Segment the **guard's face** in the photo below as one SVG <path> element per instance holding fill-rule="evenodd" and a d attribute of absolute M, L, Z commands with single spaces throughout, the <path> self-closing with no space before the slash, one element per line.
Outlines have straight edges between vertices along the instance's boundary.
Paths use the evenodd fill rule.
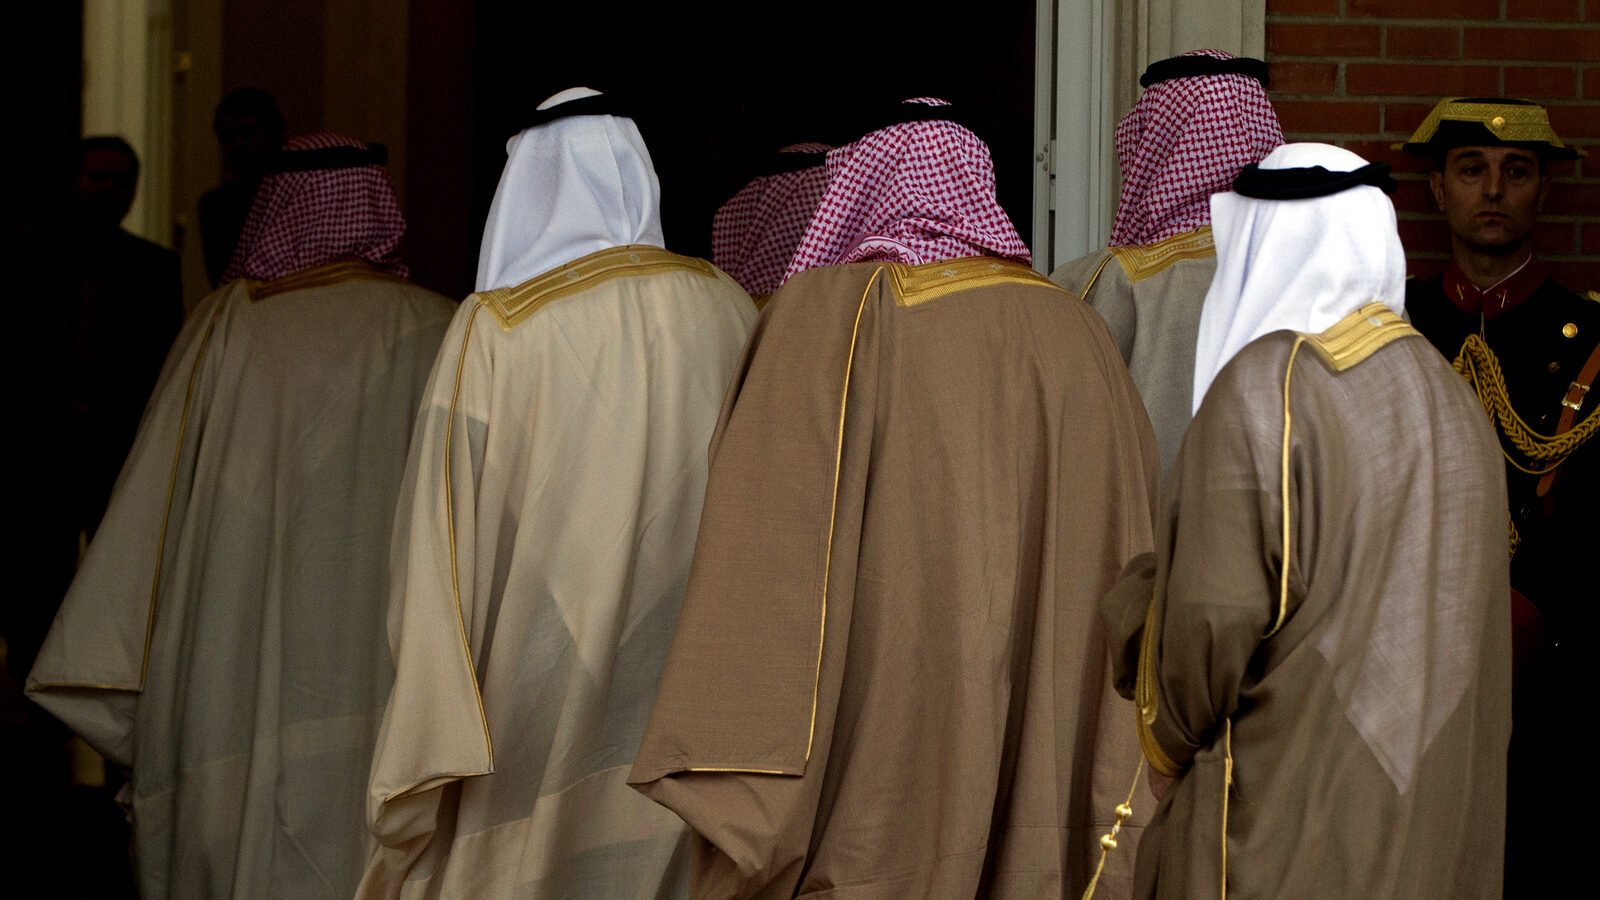
<path fill-rule="evenodd" d="M 135 163 L 122 152 L 114 149 L 97 149 L 84 154 L 82 167 L 75 185 L 75 191 L 82 219 L 98 226 L 115 227 L 126 216 L 134 200 L 136 184 Z"/>
<path fill-rule="evenodd" d="M 259 178 L 271 156 L 282 144 L 282 136 L 267 132 L 254 115 L 241 116 L 225 115 L 217 127 L 217 135 L 229 170 L 241 178 Z"/>
<path fill-rule="evenodd" d="M 1539 161 L 1532 152 L 1516 147 L 1486 146 L 1454 148 L 1448 152 L 1441 170 L 1431 174 L 1431 187 L 1437 203 L 1454 235 L 1474 250 L 1487 253 L 1512 253 L 1527 245 L 1548 190 L 1548 177 L 1543 174 Z"/>

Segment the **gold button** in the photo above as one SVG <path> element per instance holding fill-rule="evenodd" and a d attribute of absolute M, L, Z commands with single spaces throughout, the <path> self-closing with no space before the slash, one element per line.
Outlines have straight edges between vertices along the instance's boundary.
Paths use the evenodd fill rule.
<path fill-rule="evenodd" d="M 1497 115 L 1491 119 L 1490 124 L 1489 122 L 1491 128 L 1497 130 L 1501 128 L 1505 125 L 1506 121 L 1504 117 Z"/>
<path fill-rule="evenodd" d="M 1568 338 L 1572 338 L 1576 336 L 1578 332 L 1578 329 L 1575 323 L 1568 322 L 1562 328 L 1563 335 Z"/>
<path fill-rule="evenodd" d="M 1553 361 L 1548 364 L 1547 371 L 1551 374 L 1557 374 L 1561 368 L 1560 363 L 1556 361 Z"/>

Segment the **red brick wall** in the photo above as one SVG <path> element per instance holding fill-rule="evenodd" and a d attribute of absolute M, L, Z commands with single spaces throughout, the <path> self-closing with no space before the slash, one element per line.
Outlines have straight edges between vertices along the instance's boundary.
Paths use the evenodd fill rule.
<path fill-rule="evenodd" d="M 1554 180 L 1536 237 L 1537 251 L 1557 280 L 1576 290 L 1600 289 L 1600 0 L 1267 0 L 1266 45 L 1273 99 L 1288 139 L 1334 142 L 1373 160 L 1390 161 L 1402 183 L 1395 200 L 1412 273 L 1423 275 L 1439 271 L 1449 258 L 1449 237 L 1426 184 L 1427 165 L 1389 148 L 1391 143 L 1406 139 L 1439 97 L 1452 95 L 1524 97 L 1546 105 L 1555 129 L 1566 143 L 1588 149 L 1589 159 L 1552 165 Z"/>

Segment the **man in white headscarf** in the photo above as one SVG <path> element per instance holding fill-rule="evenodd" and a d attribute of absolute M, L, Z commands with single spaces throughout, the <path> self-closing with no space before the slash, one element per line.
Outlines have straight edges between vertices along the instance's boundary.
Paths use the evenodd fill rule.
<path fill-rule="evenodd" d="M 483 242 L 476 293 L 464 302 L 444 341 L 420 414 L 397 516 L 389 638 L 398 670 L 370 775 L 369 817 L 380 846 L 358 894 L 365 897 L 674 897 L 685 892 L 689 842 L 683 823 L 625 786 L 681 605 L 705 487 L 708 441 L 756 311 L 739 285 L 707 263 L 662 250 L 658 181 L 637 127 L 598 92 L 574 88 L 545 101 L 535 123 L 512 139 Z"/>
<path fill-rule="evenodd" d="M 1510 667 L 1503 484 L 1496 441 L 1470 389 L 1403 319 L 1404 261 L 1396 230 L 1388 168 L 1326 144 L 1289 144 L 1274 151 L 1211 200 L 1218 264 L 1201 318 L 1194 382 L 1195 413 L 1166 491 L 1155 553 L 1136 559 L 1101 606 L 1117 659 L 1118 687 L 1137 701 L 1140 743 L 1153 770 L 1175 779 L 1142 837 L 1134 884 L 1139 897 L 1499 897 Z"/>
<path fill-rule="evenodd" d="M 384 149 L 327 132 L 295 137 L 276 155 L 260 187 L 224 284 L 191 314 L 169 355 L 99 528 L 28 680 L 28 693 L 131 776 L 127 787 L 137 884 L 142 898 L 292 897 L 343 900 L 358 884 L 372 844 L 364 832 L 364 780 L 392 675 L 382 633 L 388 599 L 390 533 L 417 406 L 455 305 L 444 297 L 410 283 L 398 249 L 406 226 L 383 167 Z"/>

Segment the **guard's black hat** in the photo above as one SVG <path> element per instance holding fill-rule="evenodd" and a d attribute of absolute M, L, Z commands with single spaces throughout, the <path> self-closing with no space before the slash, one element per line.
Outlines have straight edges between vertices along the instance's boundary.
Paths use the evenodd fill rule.
<path fill-rule="evenodd" d="M 1449 150 L 1466 146 L 1515 146 L 1535 152 L 1545 161 L 1575 159 L 1587 155 L 1584 151 L 1566 146 L 1555 133 L 1542 106 L 1527 100 L 1507 98 L 1446 98 L 1437 104 L 1407 142 L 1394 144 L 1392 148 L 1420 158 L 1442 160 Z"/>

